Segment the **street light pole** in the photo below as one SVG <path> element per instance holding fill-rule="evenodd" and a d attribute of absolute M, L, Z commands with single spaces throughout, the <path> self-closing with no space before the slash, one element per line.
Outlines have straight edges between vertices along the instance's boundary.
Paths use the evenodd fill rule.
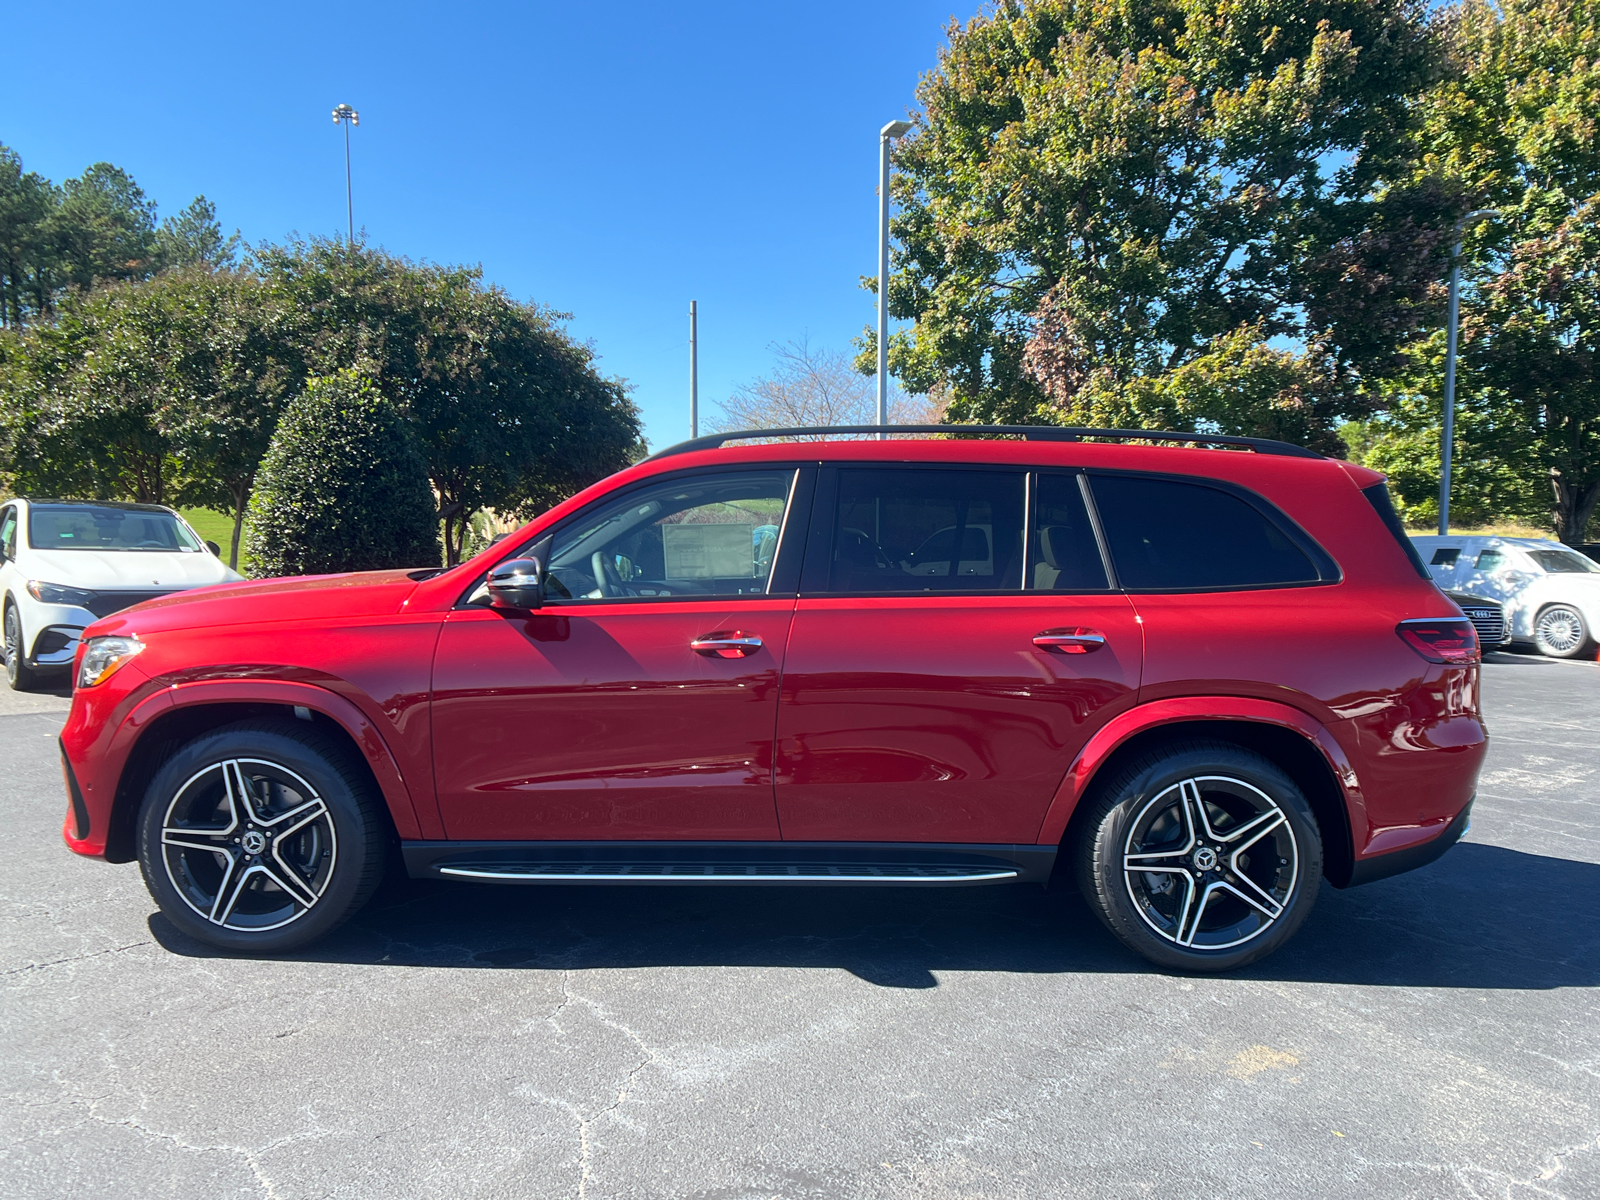
<path fill-rule="evenodd" d="M 876 424 L 888 425 L 888 378 L 887 365 L 888 307 L 887 288 L 889 264 L 890 153 L 892 142 L 913 128 L 910 122 L 892 121 L 883 126 L 880 132 L 879 231 L 879 263 L 877 297 L 877 395 Z M 886 435 L 881 432 L 877 436 L 881 441 Z"/>
<path fill-rule="evenodd" d="M 344 126 L 347 187 L 347 221 L 348 241 L 353 245 L 353 204 L 351 184 L 350 145 L 350 127 L 359 125 L 359 113 L 347 104 L 340 104 L 332 110 L 332 118 L 335 124 Z"/>
<path fill-rule="evenodd" d="M 1469 212 L 1456 222 L 1454 229 L 1448 295 L 1447 346 L 1443 419 L 1441 435 L 1441 471 L 1438 532 L 1440 536 L 1448 536 L 1453 449 L 1457 344 L 1458 340 L 1460 263 L 1463 233 L 1466 226 L 1482 219 L 1496 218 L 1500 215 L 1497 209 L 1477 209 Z"/>
<path fill-rule="evenodd" d="M 690 438 L 698 438 L 698 397 L 697 334 L 697 302 L 691 299 L 689 309 L 690 331 Z"/>

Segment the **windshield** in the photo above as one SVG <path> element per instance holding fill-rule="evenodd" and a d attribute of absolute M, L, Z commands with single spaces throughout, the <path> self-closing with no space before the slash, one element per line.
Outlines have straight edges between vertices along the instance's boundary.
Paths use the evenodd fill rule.
<path fill-rule="evenodd" d="M 30 547 L 41 550 L 86 550 L 109 551 L 200 552 L 203 548 L 193 534 L 173 514 L 157 511 L 143 511 L 93 505 L 33 506 L 29 512 L 28 530 Z"/>
<path fill-rule="evenodd" d="M 1572 551 L 1560 550 L 1532 550 L 1527 552 L 1530 558 L 1544 571 L 1554 573 L 1600 573 L 1600 565 L 1582 555 Z"/>

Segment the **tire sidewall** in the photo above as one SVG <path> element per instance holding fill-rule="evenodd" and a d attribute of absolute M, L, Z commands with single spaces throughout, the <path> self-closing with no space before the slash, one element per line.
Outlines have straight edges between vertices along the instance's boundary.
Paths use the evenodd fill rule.
<path fill-rule="evenodd" d="M 384 846 L 382 832 L 358 775 L 342 757 L 287 726 L 283 730 L 256 724 L 226 728 L 202 736 L 182 747 L 156 774 L 147 789 L 138 818 L 138 857 L 146 886 L 168 919 L 184 934 L 218 948 L 239 951 L 271 952 L 291 949 L 324 936 L 365 902 L 375 880 L 374 860 L 381 865 Z M 209 765 L 233 758 L 257 758 L 281 765 L 305 779 L 323 800 L 330 814 L 337 846 L 333 875 L 315 907 L 283 927 L 260 931 L 228 929 L 214 924 L 191 909 L 168 876 L 159 836 L 166 813 L 180 786 Z"/>
<path fill-rule="evenodd" d="M 1272 954 L 1295 934 L 1315 901 L 1323 870 L 1322 840 L 1316 821 L 1298 786 L 1270 761 L 1252 752 L 1220 748 L 1180 750 L 1117 780 L 1102 797 L 1082 835 L 1077 860 L 1079 879 L 1091 904 L 1118 939 L 1159 965 L 1184 971 L 1213 972 L 1230 970 Z M 1121 867 L 1123 848 L 1131 826 L 1148 800 L 1185 778 L 1205 775 L 1233 776 L 1260 789 L 1276 802 L 1289 821 L 1300 856 L 1295 881 L 1285 904 L 1286 912 L 1264 934 L 1242 945 L 1223 950 L 1193 950 L 1180 947 L 1161 937 L 1145 923 L 1129 895 Z"/>
<path fill-rule="evenodd" d="M 4 640 L 8 685 L 15 691 L 30 691 L 34 684 L 34 673 L 27 665 L 24 654 L 25 636 L 21 624 L 20 612 L 15 602 L 7 599 L 0 635 Z M 15 640 L 11 637 L 14 629 L 16 635 Z"/>

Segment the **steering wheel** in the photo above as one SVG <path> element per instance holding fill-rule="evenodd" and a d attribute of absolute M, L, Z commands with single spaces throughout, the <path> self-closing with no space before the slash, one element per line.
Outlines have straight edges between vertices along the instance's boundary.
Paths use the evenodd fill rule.
<path fill-rule="evenodd" d="M 597 588 L 604 597 L 623 596 L 634 596 L 638 593 L 625 585 L 609 556 L 598 550 L 591 554 L 590 564 Z"/>

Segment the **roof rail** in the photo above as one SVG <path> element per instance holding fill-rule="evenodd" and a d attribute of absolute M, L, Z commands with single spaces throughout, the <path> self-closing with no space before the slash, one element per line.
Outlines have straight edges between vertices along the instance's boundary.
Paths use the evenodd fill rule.
<path fill-rule="evenodd" d="M 1258 453 L 1291 457 L 1321 459 L 1325 456 L 1301 446 L 1269 439 L 1172 431 L 1108 429 L 1050 426 L 944 424 L 881 425 L 867 424 L 786 428 L 727 432 L 698 437 L 666 448 L 649 457 L 655 459 L 696 451 L 718 448 L 731 441 L 767 438 L 804 437 L 833 434 L 931 434 L 954 435 L 1007 435 L 1035 441 L 1076 442 L 1086 438 L 1172 442 L 1242 447 Z"/>

